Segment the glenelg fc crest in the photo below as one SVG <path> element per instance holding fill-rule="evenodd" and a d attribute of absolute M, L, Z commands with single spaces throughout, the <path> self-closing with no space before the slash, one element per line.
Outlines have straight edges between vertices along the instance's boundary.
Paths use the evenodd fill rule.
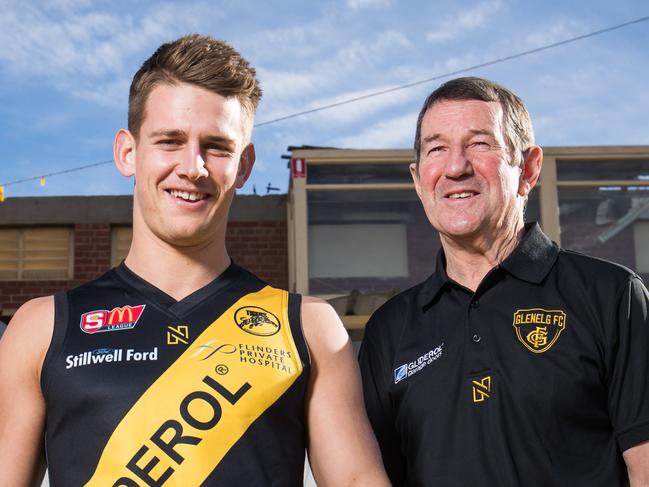
<path fill-rule="evenodd" d="M 535 353 L 543 353 L 550 349 L 555 343 L 566 326 L 566 315 L 564 311 L 558 310 L 547 310 L 539 308 L 527 309 L 517 310 L 514 315 L 513 324 L 518 339 L 526 348 Z"/>

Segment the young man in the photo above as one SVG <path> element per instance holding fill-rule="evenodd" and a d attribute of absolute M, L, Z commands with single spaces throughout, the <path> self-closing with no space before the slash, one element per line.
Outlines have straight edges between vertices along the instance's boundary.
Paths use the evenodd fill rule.
<path fill-rule="evenodd" d="M 135 178 L 132 245 L 124 263 L 96 280 L 65 293 L 28 302 L 16 313 L 0 346 L 0 486 L 29 486 L 41 478 L 46 459 L 52 486 L 95 486 L 302 485 L 305 445 L 316 480 L 323 485 L 388 485 L 378 451 L 363 409 L 359 377 L 347 335 L 332 308 L 322 301 L 273 289 L 231 261 L 224 245 L 228 212 L 235 190 L 246 182 L 256 157 L 250 140 L 255 110 L 261 94 L 253 69 L 229 44 L 194 34 L 161 46 L 134 76 L 129 97 L 129 129 L 117 132 L 113 155 L 120 173 Z"/>
<path fill-rule="evenodd" d="M 543 160 L 541 148 L 535 145 L 530 117 L 521 100 L 502 86 L 477 78 L 462 78 L 447 82 L 429 96 L 419 115 L 415 145 L 417 162 L 410 166 L 414 184 L 431 224 L 440 234 L 442 247 L 434 274 L 425 282 L 395 297 L 375 313 L 367 327 L 361 351 L 361 368 L 369 417 L 380 445 L 386 469 L 394 485 L 431 486 L 594 486 L 649 485 L 649 296 L 639 277 L 624 267 L 557 248 L 535 224 L 524 225 L 524 202 L 537 181 Z"/>

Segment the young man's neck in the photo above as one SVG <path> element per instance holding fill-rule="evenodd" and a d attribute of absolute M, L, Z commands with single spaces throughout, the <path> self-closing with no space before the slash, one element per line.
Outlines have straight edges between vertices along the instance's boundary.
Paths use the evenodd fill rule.
<path fill-rule="evenodd" d="M 138 235 L 134 232 L 133 240 L 128 254 L 125 260 L 127 267 L 137 275 L 175 299 L 180 300 L 208 284 L 225 271 L 231 263 L 225 244 L 224 237 L 214 239 L 207 244 L 187 247 L 174 246 L 146 235 Z"/>
<path fill-rule="evenodd" d="M 441 240 L 446 260 L 446 272 L 449 278 L 474 292 L 488 273 L 506 259 L 518 245 L 524 233 L 524 226 L 522 222 L 509 231 L 501 233 L 497 239 L 492 239 L 482 236 L 466 240 L 454 239 L 441 235 Z"/>

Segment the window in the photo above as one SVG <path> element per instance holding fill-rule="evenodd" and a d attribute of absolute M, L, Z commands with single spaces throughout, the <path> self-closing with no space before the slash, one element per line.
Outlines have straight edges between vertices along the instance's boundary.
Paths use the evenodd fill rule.
<path fill-rule="evenodd" d="M 647 230 L 649 223 L 649 160 L 645 158 L 632 160 L 616 159 L 597 160 L 557 160 L 557 171 L 559 182 L 558 192 L 560 208 L 561 242 L 563 247 L 613 261 L 631 268 L 646 278 L 649 272 L 649 257 L 647 241 L 649 234 Z"/>
<path fill-rule="evenodd" d="M 408 277 L 407 242 L 406 225 L 402 223 L 360 223 L 344 225 L 340 224 L 322 225 L 312 225 L 309 229 L 309 266 L 311 278 L 397 278 Z"/>
<path fill-rule="evenodd" d="M 637 221 L 634 226 L 634 247 L 636 258 L 636 271 L 644 275 L 649 275 L 649 221 Z"/>
<path fill-rule="evenodd" d="M 73 259 L 72 230 L 68 228 L 8 228 L 0 229 L 0 279 L 7 280 L 42 280 L 71 279 L 73 272 Z"/>
<path fill-rule="evenodd" d="M 396 191 L 369 190 L 365 191 L 310 191 L 308 197 L 308 231 L 309 291 L 318 295 L 343 294 L 356 290 L 364 293 L 403 290 L 423 280 L 432 272 L 439 241 L 437 234 L 429 224 L 419 199 L 412 189 Z"/>
<path fill-rule="evenodd" d="M 132 226 L 117 226 L 112 228 L 111 258 L 111 266 L 114 267 L 120 264 L 125 258 L 130 248 L 132 237 Z"/>

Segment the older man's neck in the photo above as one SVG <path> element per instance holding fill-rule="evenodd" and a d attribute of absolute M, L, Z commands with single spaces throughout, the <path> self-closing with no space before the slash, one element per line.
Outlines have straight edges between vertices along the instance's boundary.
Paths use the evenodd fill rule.
<path fill-rule="evenodd" d="M 498 238 L 489 238 L 483 235 L 466 239 L 453 239 L 443 235 L 441 239 L 446 259 L 446 272 L 449 278 L 474 292 L 488 273 L 506 259 L 518 245 L 524 233 L 523 222 L 506 232 L 498 233 Z"/>

